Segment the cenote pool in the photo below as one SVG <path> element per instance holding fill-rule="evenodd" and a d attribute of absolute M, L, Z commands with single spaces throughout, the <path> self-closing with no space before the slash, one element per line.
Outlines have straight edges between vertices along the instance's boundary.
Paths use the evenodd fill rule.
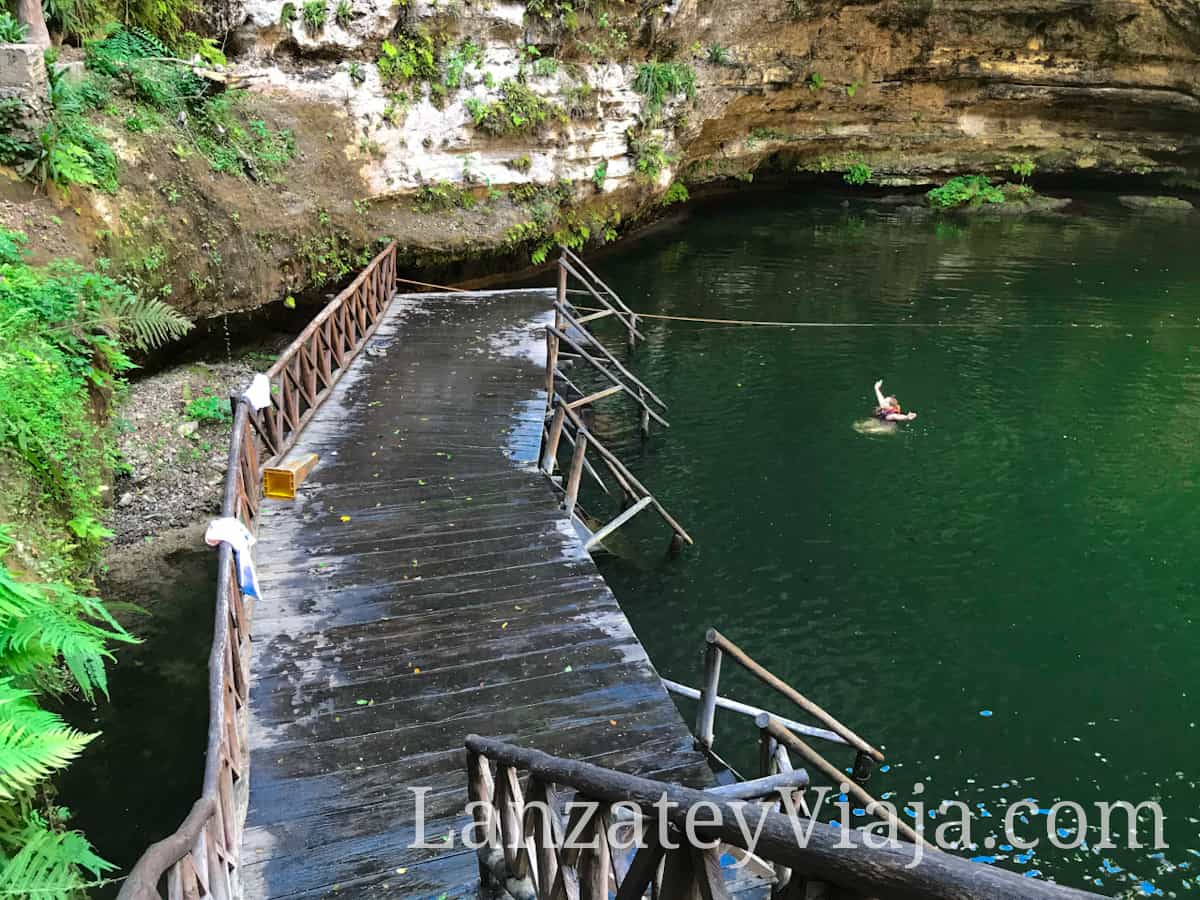
<path fill-rule="evenodd" d="M 1100 200 L 1065 216 L 1036 219 L 924 219 L 867 203 L 763 201 L 703 207 L 595 264 L 633 309 L 658 314 L 844 324 L 870 327 L 732 327 L 648 320 L 634 368 L 670 405 L 671 429 L 641 446 L 629 404 L 602 404 L 596 428 L 697 539 L 680 560 L 662 557 L 668 534 L 659 520 L 643 515 L 601 567 L 663 676 L 694 685 L 700 681 L 702 634 L 712 625 L 888 753 L 890 765 L 868 787 L 894 801 L 962 799 L 975 811 L 973 855 L 1029 874 L 1110 894 L 1191 893 L 1200 874 L 1196 751 L 1200 671 L 1196 625 L 1197 435 L 1200 410 L 1200 269 L 1196 227 L 1185 220 L 1143 217 Z M 1095 801 L 1161 802 L 1169 849 L 1100 849 Z M 1075 800 L 1092 814 L 1082 847 L 1063 851 L 1048 845 L 1044 812 L 1017 819 L 1019 834 L 1042 842 L 1028 855 L 1005 845 L 1001 829 L 1005 806 L 1026 797 L 1044 810 L 1057 800 Z M 854 427 L 870 413 L 875 378 L 921 417 L 892 435 L 865 435 Z M 753 771 L 755 731 L 749 719 L 719 713 L 716 748 L 735 765 Z M 721 693 L 792 715 L 766 688 L 726 664 Z M 1060 841 L 1073 842 L 1078 824 L 1068 812 L 1057 821 Z"/>

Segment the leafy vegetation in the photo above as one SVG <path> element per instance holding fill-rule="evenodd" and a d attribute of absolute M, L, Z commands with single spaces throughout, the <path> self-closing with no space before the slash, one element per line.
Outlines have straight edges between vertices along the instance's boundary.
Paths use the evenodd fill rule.
<path fill-rule="evenodd" d="M 353 10 L 350 0 L 339 0 L 334 14 L 334 20 L 337 25 L 343 29 L 347 28 L 352 18 Z"/>
<path fill-rule="evenodd" d="M 628 155 L 633 159 L 635 175 L 639 180 L 652 181 L 672 162 L 672 158 L 666 153 L 660 141 L 648 133 L 637 133 L 630 129 L 626 134 Z"/>
<path fill-rule="evenodd" d="M 81 183 L 108 189 L 115 187 L 115 157 L 83 117 L 85 112 L 106 107 L 116 95 L 139 108 L 165 114 L 160 118 L 170 121 L 181 137 L 175 153 L 182 158 L 194 151 L 205 157 L 214 171 L 243 175 L 259 180 L 274 180 L 295 154 L 293 135 L 287 130 L 276 130 L 245 112 L 246 92 L 235 89 L 212 94 L 209 82 L 193 73 L 191 66 L 175 61 L 167 47 L 145 31 L 119 28 L 102 40 L 90 42 L 87 49 L 88 78 L 76 84 L 56 78 L 55 113 L 52 126 L 65 124 L 70 127 L 63 136 L 86 151 L 86 157 L 75 151 L 69 161 L 83 162 L 92 173 L 92 181 L 77 171 L 47 174 L 60 184 Z M 220 52 L 199 39 L 196 52 L 211 59 Z M 91 132 L 93 143 L 83 141 Z"/>
<path fill-rule="evenodd" d="M 414 81 L 429 81 L 438 78 L 437 49 L 432 38 L 425 31 L 401 31 L 391 40 L 383 40 L 377 64 L 380 77 L 385 85 L 398 85 Z"/>
<path fill-rule="evenodd" d="M 730 49 L 718 43 L 707 46 L 706 57 L 709 62 L 716 65 L 730 65 L 732 61 L 732 57 Z"/>
<path fill-rule="evenodd" d="M 33 558 L 25 551 L 14 567 L 6 557 L 16 541 L 0 523 L 0 801 L 0 886 L 12 896 L 75 897 L 113 868 L 95 854 L 85 836 L 68 828 L 69 811 L 52 804 L 46 780 L 77 757 L 95 736 L 77 731 L 41 705 L 41 695 L 77 694 L 90 701 L 107 693 L 106 664 L 112 657 L 111 645 L 135 640 L 111 617 L 101 600 L 88 594 L 88 573 L 96 567 L 105 537 L 99 489 L 115 458 L 107 432 L 94 419 L 93 398 L 112 391 L 131 364 L 124 347 L 181 335 L 191 324 L 162 304 L 141 301 L 119 282 L 65 262 L 42 268 L 29 267 L 22 257 L 23 235 L 0 229 L 0 449 L 9 493 L 23 483 L 31 506 L 25 522 L 42 544 Z"/>
<path fill-rule="evenodd" d="M 696 74 L 694 69 L 687 63 L 650 61 L 638 65 L 633 84 L 633 89 L 645 98 L 646 111 L 652 119 L 656 117 L 668 100 L 683 94 L 689 99 L 694 99 L 696 91 Z"/>
<path fill-rule="evenodd" d="M 864 162 L 859 161 L 852 164 L 848 170 L 843 175 L 843 179 L 846 183 L 857 186 L 863 185 L 870 181 L 873 174 L 871 167 Z"/>
<path fill-rule="evenodd" d="M 327 18 L 327 10 L 324 0 L 306 0 L 302 8 L 302 17 L 305 28 L 310 34 L 317 34 L 324 28 Z"/>
<path fill-rule="evenodd" d="M 88 121 L 88 114 L 108 103 L 108 91 L 92 79 L 75 83 L 49 66 L 50 82 L 53 111 L 49 121 L 40 134 L 40 146 L 35 148 L 31 168 L 41 182 L 50 181 L 64 187 L 71 184 L 91 186 L 110 193 L 116 190 L 117 159 L 110 146 Z"/>
<path fill-rule="evenodd" d="M 689 199 L 690 195 L 688 189 L 683 183 L 677 181 L 672 183 L 661 199 L 661 205 L 668 206 L 676 203 L 685 202 Z"/>
<path fill-rule="evenodd" d="M 482 66 L 484 59 L 484 53 L 483 48 L 468 39 L 445 55 L 443 66 L 443 82 L 449 89 L 456 89 L 465 85 L 467 67 L 473 66 L 478 70 Z"/>
<path fill-rule="evenodd" d="M 8 10 L 0 11 L 0 43 L 20 43 L 24 41 L 28 32 L 28 27 L 19 22 Z"/>
<path fill-rule="evenodd" d="M 816 91 L 822 89 L 825 85 L 825 79 L 819 72 L 812 72 L 809 76 L 806 82 L 806 85 L 810 91 Z"/>
<path fill-rule="evenodd" d="M 607 178 L 608 160 L 602 160 L 594 169 L 591 178 L 596 190 L 602 191 Z"/>
<path fill-rule="evenodd" d="M 454 209 L 471 209 L 477 204 L 473 191 L 448 181 L 440 181 L 435 183 L 422 185 L 417 191 L 414 202 L 414 211 L 429 213 Z"/>
<path fill-rule="evenodd" d="M 490 103 L 474 98 L 468 98 L 466 106 L 475 126 L 486 133 L 498 136 L 534 132 L 550 121 L 565 121 L 566 115 L 564 110 L 556 104 L 536 94 L 525 85 L 509 78 L 500 84 L 501 98 Z"/>
<path fill-rule="evenodd" d="M 1024 157 L 1011 164 L 1011 170 L 1013 174 L 1020 177 L 1022 185 L 1033 174 L 1036 169 L 1036 165 L 1032 159 L 1028 157 Z"/>
<path fill-rule="evenodd" d="M 962 175 L 951 179 L 945 184 L 926 193 L 926 199 L 931 206 L 944 209 L 966 206 L 979 206 L 985 204 L 999 204 L 1005 202 L 1005 196 L 1000 188 L 992 185 L 986 175 Z"/>
<path fill-rule="evenodd" d="M 188 418 L 207 423 L 218 423 L 229 422 L 232 418 L 228 401 L 218 396 L 205 396 L 193 400 L 186 405 L 184 412 Z M 293 298 L 293 308 L 295 302 Z"/>

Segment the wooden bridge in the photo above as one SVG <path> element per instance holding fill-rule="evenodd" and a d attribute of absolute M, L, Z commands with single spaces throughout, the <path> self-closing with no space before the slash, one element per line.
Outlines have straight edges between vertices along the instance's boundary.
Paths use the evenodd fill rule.
<path fill-rule="evenodd" d="M 650 848 L 621 855 L 603 841 L 619 799 L 642 804 L 659 788 L 683 804 L 775 797 L 807 786 L 808 774 L 790 766 L 788 746 L 835 779 L 841 775 L 795 735 L 815 734 L 857 747 L 861 759 L 878 752 L 786 685 L 773 685 L 834 731 L 762 716 L 763 767 L 756 782 L 715 789 L 707 761 L 716 707 L 759 712 L 717 696 L 722 652 L 772 685 L 774 677 L 712 631 L 695 741 L 585 548 L 644 509 L 656 509 L 681 545 L 692 538 L 588 429 L 581 402 L 623 392 L 640 405 L 644 427 L 664 422 L 661 401 L 583 328 L 588 318 L 616 316 L 636 341 L 638 319 L 575 257 L 564 254 L 558 289 L 396 296 L 395 246 L 390 246 L 309 325 L 269 371 L 270 402 L 257 410 L 247 397 L 237 399 L 223 511 L 258 534 L 259 602 L 243 593 L 233 549 L 222 543 L 210 675 L 210 722 L 203 794 L 177 832 L 147 849 L 122 887 L 121 898 L 461 897 L 478 895 L 482 880 L 517 897 L 630 900 L 644 895 L 716 897 L 783 890 L 796 899 L 811 896 L 810 876 L 847 888 L 849 897 L 1066 897 L 1075 893 L 940 854 L 918 877 L 905 867 L 912 850 L 833 852 L 834 830 L 819 825 L 815 849 L 794 846 L 771 802 L 756 808 L 770 819 L 768 855 L 730 880 L 724 850 Z M 601 476 L 587 459 L 588 447 L 627 499 L 626 511 L 590 536 L 576 513 L 581 478 Z M 262 500 L 262 470 L 295 449 L 318 454 L 321 462 L 292 503 Z M 586 396 L 559 370 L 560 352 L 591 362 L 614 386 Z M 578 278 L 602 310 L 586 317 L 567 300 L 566 277 Z M 598 850 L 578 852 L 562 846 L 568 824 L 599 838 Z M 599 801 L 590 820 L 562 810 L 567 796 Z M 550 481 L 563 440 L 573 447 L 562 479 Z M 485 842 L 479 852 L 457 839 L 472 821 Z M 736 857 L 744 856 L 734 832 L 713 833 Z"/>

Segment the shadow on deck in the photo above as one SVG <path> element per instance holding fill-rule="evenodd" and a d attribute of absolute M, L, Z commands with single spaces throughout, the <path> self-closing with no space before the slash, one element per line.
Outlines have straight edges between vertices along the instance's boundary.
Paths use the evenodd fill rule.
<path fill-rule="evenodd" d="M 296 450 L 319 453 L 321 462 L 294 502 L 265 501 L 256 551 L 264 597 L 255 614 L 250 706 L 251 788 L 241 859 L 245 898 L 475 895 L 479 873 L 474 852 L 461 845 L 466 789 L 463 737 L 473 731 L 639 775 L 699 786 L 712 781 L 708 768 L 635 635 L 536 464 L 545 405 L 543 324 L 549 320 L 554 291 L 509 291 L 478 294 L 407 295 L 397 299 L 361 355 L 305 429 Z M 412 846 L 419 838 L 414 788 L 424 788 L 424 847 Z"/>

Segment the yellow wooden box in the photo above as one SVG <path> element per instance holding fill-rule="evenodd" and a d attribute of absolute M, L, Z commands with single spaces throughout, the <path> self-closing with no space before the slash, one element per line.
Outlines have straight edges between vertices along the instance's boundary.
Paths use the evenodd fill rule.
<path fill-rule="evenodd" d="M 318 456 L 314 453 L 309 453 L 284 461 L 279 466 L 264 468 L 263 479 L 263 490 L 266 497 L 282 499 L 294 499 L 299 484 L 308 476 L 318 463 Z"/>

